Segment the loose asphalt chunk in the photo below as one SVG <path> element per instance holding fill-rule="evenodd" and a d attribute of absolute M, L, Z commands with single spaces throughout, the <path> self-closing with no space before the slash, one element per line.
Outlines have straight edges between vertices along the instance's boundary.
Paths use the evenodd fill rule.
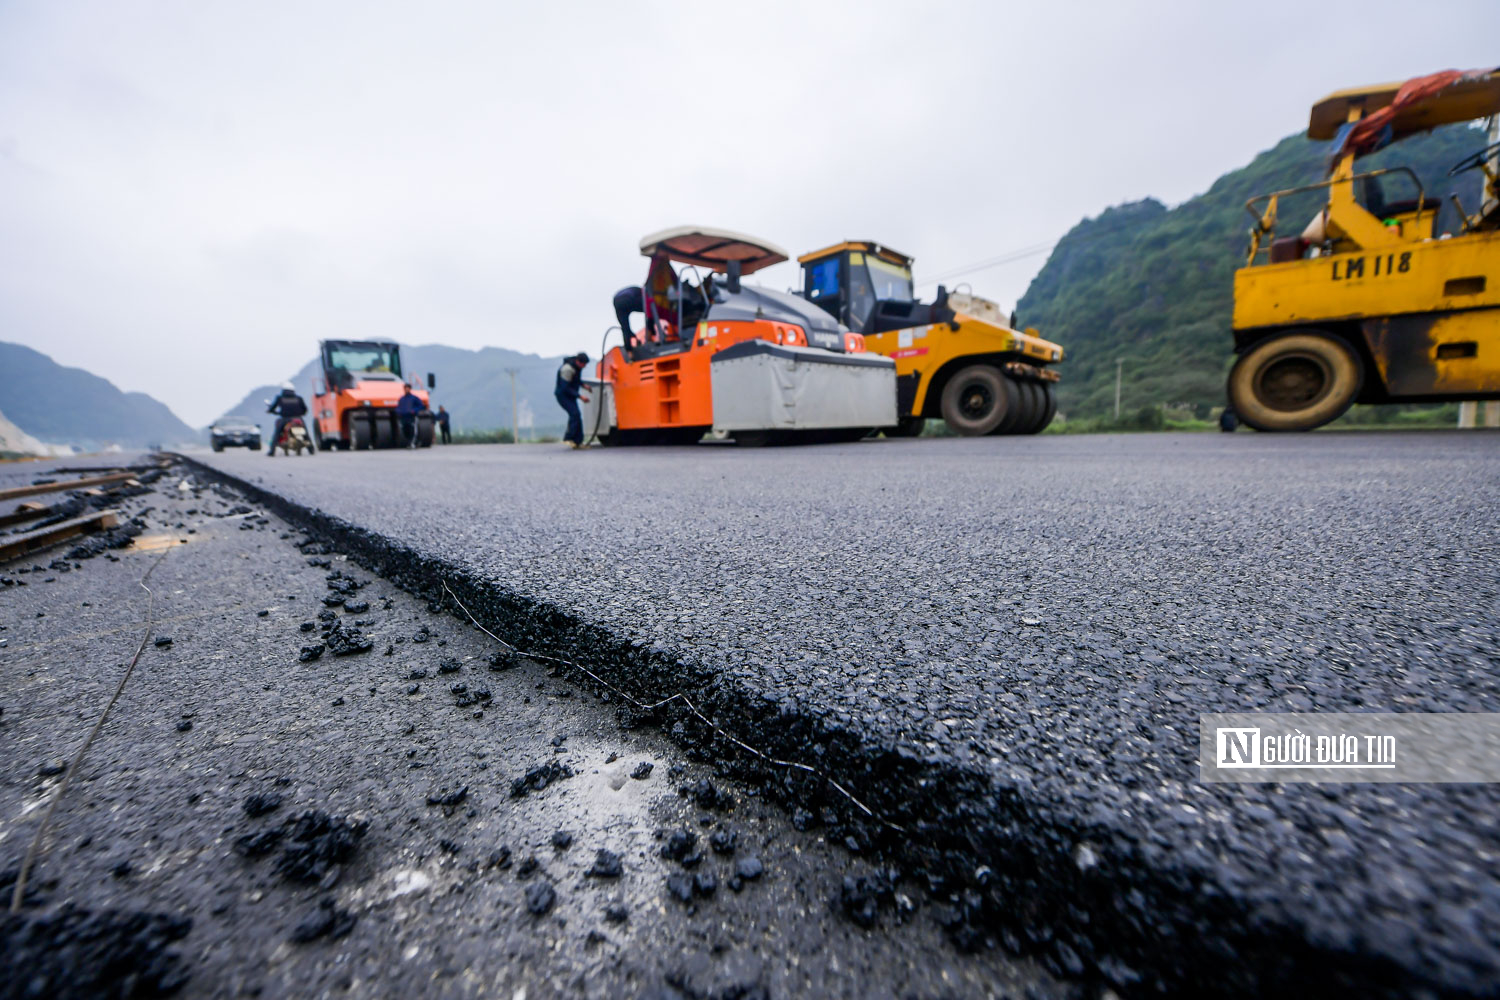
<path fill-rule="evenodd" d="M 110 1000 L 174 995 L 189 979 L 182 955 L 174 946 L 189 935 L 193 921 L 161 914 L 112 909 L 92 910 L 65 903 L 60 909 L 44 912 L 0 913 L 0 955 L 4 956 L 7 971 L 0 979 L 0 995 L 19 998 L 105 998 Z"/>
<path fill-rule="evenodd" d="M 530 769 L 522 777 L 514 779 L 511 784 L 510 795 L 514 798 L 523 797 L 530 793 L 543 791 L 551 784 L 573 777 L 574 771 L 568 766 L 552 760 L 544 764 Z"/>
<path fill-rule="evenodd" d="M 527 910 L 534 916 L 541 917 L 552 910 L 557 900 L 556 892 L 550 884 L 544 881 L 529 883 L 524 893 Z"/>
<path fill-rule="evenodd" d="M 278 809 L 283 804 L 283 798 L 278 792 L 252 794 L 245 799 L 242 809 L 249 818 L 257 818 Z"/>
<path fill-rule="evenodd" d="M 320 901 L 316 909 L 305 919 L 296 925 L 291 934 L 290 939 L 294 944 L 306 944 L 322 938 L 334 940 L 344 937 L 353 930 L 358 918 L 347 911 L 336 907 L 333 899 L 326 898 Z"/>
<path fill-rule="evenodd" d="M 623 872 L 623 866 L 620 856 L 615 852 L 600 848 L 596 853 L 595 859 L 592 865 L 585 874 L 591 877 L 614 879 L 619 878 Z"/>
<path fill-rule="evenodd" d="M 312 809 L 285 821 L 275 828 L 242 835 L 233 843 L 237 852 L 252 860 L 270 854 L 280 846 L 282 852 L 273 868 L 273 873 L 290 881 L 306 884 L 316 884 L 329 877 L 336 868 L 352 859 L 368 829 L 368 822 L 352 821 Z"/>

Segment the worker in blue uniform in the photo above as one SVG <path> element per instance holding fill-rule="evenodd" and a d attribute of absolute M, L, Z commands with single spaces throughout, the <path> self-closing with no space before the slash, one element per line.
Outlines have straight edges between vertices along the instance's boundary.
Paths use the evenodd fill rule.
<path fill-rule="evenodd" d="M 557 373 L 554 397 L 567 414 L 568 420 L 564 439 L 573 450 L 582 447 L 583 441 L 582 415 L 579 408 L 583 371 L 589 360 L 587 353 L 580 352 L 576 355 L 565 358 Z"/>

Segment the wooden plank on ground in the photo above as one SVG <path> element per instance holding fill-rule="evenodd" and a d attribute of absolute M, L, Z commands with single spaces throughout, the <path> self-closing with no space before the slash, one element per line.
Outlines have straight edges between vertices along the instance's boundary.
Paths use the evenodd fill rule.
<path fill-rule="evenodd" d="M 30 501 L 20 504 L 12 513 L 0 515 L 0 527 L 6 527 L 10 525 L 41 518 L 51 513 L 53 507 L 37 502 Z"/>
<path fill-rule="evenodd" d="M 119 526 L 118 511 L 108 510 L 93 513 L 19 535 L 0 538 L 0 563 L 4 563 L 33 553 L 86 533 L 109 529 Z"/>
<path fill-rule="evenodd" d="M 127 471 L 105 475 L 87 477 L 74 480 L 59 481 L 55 483 L 26 486 L 0 490 L 0 501 L 53 492 L 78 489 L 93 486 L 122 482 L 134 478 L 135 473 Z"/>

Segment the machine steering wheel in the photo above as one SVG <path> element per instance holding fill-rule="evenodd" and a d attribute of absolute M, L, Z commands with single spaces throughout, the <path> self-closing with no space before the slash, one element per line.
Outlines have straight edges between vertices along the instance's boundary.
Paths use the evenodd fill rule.
<path fill-rule="evenodd" d="M 1500 142 L 1496 142 L 1462 159 L 1449 170 L 1447 176 L 1452 177 L 1470 170 L 1482 167 L 1486 161 L 1498 151 L 1500 151 Z"/>

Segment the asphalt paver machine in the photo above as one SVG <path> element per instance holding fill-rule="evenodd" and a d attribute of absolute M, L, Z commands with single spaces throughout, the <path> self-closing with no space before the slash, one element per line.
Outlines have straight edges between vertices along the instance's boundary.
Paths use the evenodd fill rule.
<path fill-rule="evenodd" d="M 862 337 L 796 295 L 743 283 L 743 277 L 789 258 L 785 251 L 767 241 L 723 230 L 688 225 L 653 234 L 642 239 L 639 252 L 650 260 L 642 295 L 646 325 L 639 333 L 623 331 L 628 343 L 610 349 L 599 362 L 583 413 L 585 432 L 605 444 L 690 444 L 709 434 L 745 445 L 850 441 L 897 423 L 895 365 L 890 359 L 865 351 Z"/>
<path fill-rule="evenodd" d="M 995 302 L 971 294 L 948 291 L 940 285 L 934 302 L 922 303 L 915 298 L 910 257 L 873 241 L 847 241 L 800 256 L 803 297 L 863 336 L 868 350 L 892 359 L 896 365 L 900 422 L 890 433 L 913 436 L 920 433 L 927 418 L 942 418 L 955 433 L 966 436 L 1037 433 L 1050 423 L 1057 409 L 1054 387 L 1060 376 L 1050 367 L 1063 359 L 1063 348 L 1040 337 L 1035 329 L 1015 330 Z"/>
<path fill-rule="evenodd" d="M 322 378 L 315 380 L 312 406 L 313 428 L 318 448 L 363 449 L 401 447 L 406 444 L 395 409 L 408 384 L 403 377 L 399 345 L 385 341 L 324 340 L 319 344 Z M 418 447 L 431 447 L 434 439 L 434 418 L 428 410 L 429 392 L 414 384 L 413 392 L 422 402 L 424 411 L 415 418 L 415 442 Z M 428 390 L 435 388 L 435 376 L 427 374 Z"/>
<path fill-rule="evenodd" d="M 1338 91 L 1312 106 L 1308 136 L 1333 141 L 1330 174 L 1323 182 L 1252 198 L 1246 205 L 1253 219 L 1247 265 L 1235 273 L 1233 329 L 1237 359 L 1228 378 L 1229 402 L 1242 421 L 1262 431 L 1310 430 L 1337 418 L 1353 404 L 1500 399 L 1500 144 L 1494 117 L 1500 113 L 1500 70 L 1446 71 L 1405 82 Z M 1490 118 L 1489 145 L 1452 165 L 1449 177 L 1476 169 L 1485 175 L 1478 205 L 1458 205 L 1457 232 L 1436 233 L 1440 204 L 1426 194 L 1416 173 L 1405 166 L 1358 172 L 1358 158 L 1437 125 Z M 1327 203 L 1300 233 L 1278 234 L 1278 206 L 1290 196 L 1319 191 Z"/>

